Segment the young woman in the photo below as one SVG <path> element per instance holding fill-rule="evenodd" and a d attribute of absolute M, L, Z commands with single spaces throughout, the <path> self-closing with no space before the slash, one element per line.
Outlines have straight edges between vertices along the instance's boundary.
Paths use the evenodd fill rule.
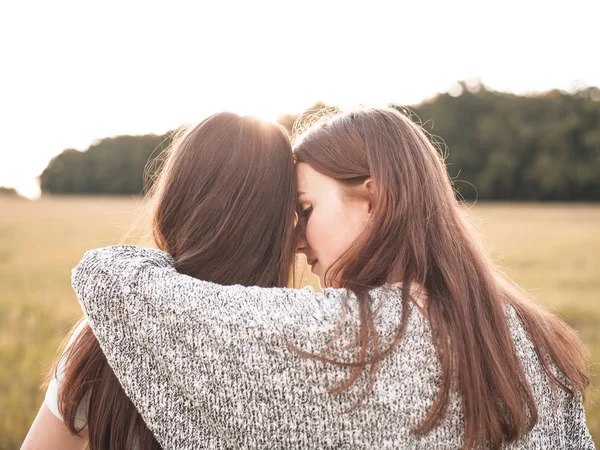
<path fill-rule="evenodd" d="M 533 304 L 500 273 L 483 250 L 455 198 L 443 161 L 419 127 L 393 109 L 362 109 L 324 120 L 302 135 L 296 146 L 299 210 L 298 245 L 326 289 L 323 295 L 304 290 L 219 285 L 177 272 L 177 255 L 128 245 L 89 251 L 73 272 L 73 287 L 119 381 L 162 446 L 166 448 L 501 448 L 593 448 L 580 397 L 588 385 L 588 356 L 581 342 L 564 323 Z M 219 265 L 218 261 L 207 259 L 205 265 Z"/>
<path fill-rule="evenodd" d="M 174 141 L 152 195 L 152 230 L 156 246 L 172 255 L 174 264 L 181 273 L 223 284 L 239 284 L 269 287 L 287 285 L 294 254 L 295 187 L 294 182 L 294 165 L 290 141 L 284 129 L 276 124 L 228 113 L 221 113 L 210 117 Z M 76 328 L 49 385 L 44 403 L 22 447 L 29 449 L 57 449 L 84 448 L 88 442 L 90 450 L 123 449 L 161 449 L 158 443 L 127 396 L 129 385 L 124 391 L 108 363 L 125 356 L 114 353 L 114 348 L 99 344 L 85 319 Z M 140 370 L 157 370 L 148 366 L 139 366 Z"/>

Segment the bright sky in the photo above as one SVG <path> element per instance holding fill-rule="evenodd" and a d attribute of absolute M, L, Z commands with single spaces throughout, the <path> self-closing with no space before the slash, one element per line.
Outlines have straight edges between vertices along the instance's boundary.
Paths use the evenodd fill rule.
<path fill-rule="evenodd" d="M 421 2 L 364 0 L 360 2 L 327 0 L 279 1 L 116 1 L 90 2 L 61 0 L 0 2 L 0 127 L 2 139 L 0 186 L 16 187 L 23 195 L 34 196 L 39 192 L 34 178 L 42 172 L 51 158 L 66 148 L 86 149 L 95 139 L 121 134 L 160 133 L 224 109 L 275 119 L 279 114 L 299 112 L 318 100 L 345 107 L 359 104 L 416 103 L 439 92 L 449 91 L 457 80 L 480 78 L 489 88 L 520 93 L 538 92 L 554 88 L 571 90 L 577 85 L 600 85 L 598 22 L 600 7 L 599 0 L 572 0 L 565 2 L 526 0 L 497 2 L 432 0 Z"/>

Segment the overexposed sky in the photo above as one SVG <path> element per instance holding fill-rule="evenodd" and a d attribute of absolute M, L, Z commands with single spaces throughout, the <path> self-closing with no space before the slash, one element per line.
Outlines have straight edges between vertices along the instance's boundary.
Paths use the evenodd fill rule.
<path fill-rule="evenodd" d="M 184 123 L 197 121 L 211 113 L 226 109 L 273 119 L 281 114 L 299 112 L 318 100 L 341 106 L 391 103 L 414 104 L 439 92 L 448 91 L 456 81 L 478 77 L 490 88 L 518 93 L 538 92 L 554 88 L 570 90 L 577 85 L 600 85 L 600 68 L 598 27 L 600 0 L 573 0 L 566 2 L 528 0 L 493 2 L 469 1 L 332 1 L 328 0 L 278 1 L 111 1 L 95 2 L 57 0 L 0 2 L 0 129 L 1 133 L 0 186 L 16 187 L 28 197 L 37 194 L 35 179 L 53 157 L 66 148 L 86 149 L 95 139 L 121 134 L 163 133 Z"/>

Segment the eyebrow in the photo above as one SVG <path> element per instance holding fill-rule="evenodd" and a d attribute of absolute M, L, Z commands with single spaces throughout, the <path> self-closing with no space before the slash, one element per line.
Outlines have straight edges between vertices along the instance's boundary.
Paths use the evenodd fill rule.
<path fill-rule="evenodd" d="M 298 191 L 297 194 L 299 196 L 306 195 L 306 192 L 302 191 Z"/>

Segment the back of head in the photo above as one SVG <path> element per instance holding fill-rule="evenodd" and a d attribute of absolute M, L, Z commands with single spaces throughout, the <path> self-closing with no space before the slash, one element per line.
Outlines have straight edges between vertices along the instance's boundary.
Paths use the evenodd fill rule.
<path fill-rule="evenodd" d="M 165 154 L 166 158 L 163 168 L 151 190 L 152 230 L 157 246 L 171 254 L 174 259 L 177 270 L 188 275 L 222 284 L 235 284 L 267 286 L 287 286 L 294 255 L 295 187 L 292 149 L 286 131 L 276 124 L 226 112 L 213 115 L 188 131 L 179 135 Z M 121 387 L 99 346 L 91 328 L 87 324 L 68 353 L 68 363 L 59 396 L 59 404 L 67 426 L 74 434 L 80 431 L 75 419 L 79 406 L 86 395 L 90 395 L 87 422 L 90 449 L 160 449 L 160 446 Z"/>
<path fill-rule="evenodd" d="M 464 406 L 465 448 L 487 441 L 494 447 L 516 440 L 533 427 L 537 418 L 535 402 L 515 349 L 506 320 L 506 306 L 513 306 L 525 325 L 538 354 L 550 356 L 540 361 L 553 384 L 568 392 L 583 391 L 588 383 L 586 350 L 573 332 L 557 318 L 531 303 L 494 265 L 455 197 L 443 159 L 421 128 L 394 109 L 360 109 L 321 120 L 298 137 L 294 149 L 295 159 L 338 181 L 346 195 L 352 196 L 363 181 L 369 177 L 373 182 L 372 207 L 368 226 L 326 274 L 326 284 L 336 283 L 358 293 L 361 313 L 361 328 L 356 342 L 363 342 L 359 367 L 370 370 L 372 384 L 379 361 L 391 353 L 400 340 L 407 320 L 410 283 L 414 281 L 425 287 L 428 297 L 425 312 L 430 320 L 442 367 L 443 379 L 439 393 L 425 420 L 414 431 L 418 433 L 428 433 L 442 420 L 455 378 Z M 393 344 L 385 349 L 378 348 L 378 339 L 366 290 L 383 284 L 402 281 L 402 318 Z M 366 354 L 367 340 L 374 346 L 373 357 L 368 361 Z M 553 371 L 551 363 L 555 364 L 568 381 L 564 383 Z M 345 386 L 351 385 L 361 372 L 355 372 Z"/>
<path fill-rule="evenodd" d="M 293 159 L 290 142 L 284 129 L 277 124 L 226 112 L 213 115 L 175 140 L 168 152 L 166 164 L 155 186 L 154 198 L 153 231 L 156 244 L 173 256 L 178 271 L 205 280 L 226 284 L 237 284 L 267 286 L 283 286 L 287 284 L 294 255 L 293 236 L 295 205 L 295 192 Z"/>

